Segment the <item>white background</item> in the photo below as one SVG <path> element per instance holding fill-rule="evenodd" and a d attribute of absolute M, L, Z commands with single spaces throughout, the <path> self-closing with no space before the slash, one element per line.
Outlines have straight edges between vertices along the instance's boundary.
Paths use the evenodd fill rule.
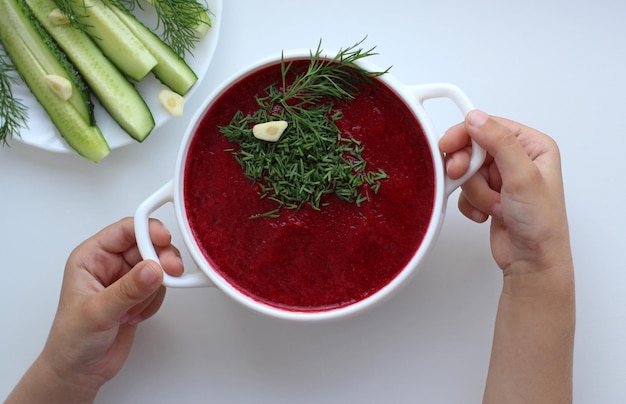
<path fill-rule="evenodd" d="M 575 352 L 575 401 L 579 403 L 622 403 L 626 401 L 626 267 L 624 151 L 626 147 L 624 128 L 626 81 L 626 3 L 618 0 L 577 1 L 404 1 L 259 1 L 225 0 L 222 27 L 214 61 L 187 107 L 184 117 L 165 125 L 142 144 L 118 149 L 97 166 L 71 154 L 52 153 L 13 141 L 10 148 L 0 148 L 0 396 L 5 397 L 43 346 L 55 311 L 66 257 L 77 244 L 114 220 L 133 214 L 138 204 L 172 177 L 181 134 L 202 97 L 235 72 L 257 59 L 286 49 L 315 47 L 321 38 L 326 49 L 345 48 L 367 35 L 366 45 L 376 46 L 380 55 L 370 60 L 381 66 L 393 65 L 391 73 L 405 83 L 451 82 L 461 87 L 479 108 L 523 122 L 553 136 L 561 146 L 577 284 L 577 330 Z M 367 402 L 474 403 L 481 400 L 488 362 L 501 275 L 490 257 L 487 225 L 475 225 L 458 214 L 454 193 L 438 243 L 415 280 L 395 298 L 374 310 L 344 321 L 320 324 L 293 324 L 266 318 L 234 303 L 217 289 L 170 290 L 160 312 L 140 327 L 135 345 L 123 370 L 101 390 L 97 403 L 176 402 L 332 403 Z M 461 119 L 455 108 L 434 101 L 431 113 L 442 129 Z M 177 235 L 171 207 L 165 207 L 156 213 Z"/>

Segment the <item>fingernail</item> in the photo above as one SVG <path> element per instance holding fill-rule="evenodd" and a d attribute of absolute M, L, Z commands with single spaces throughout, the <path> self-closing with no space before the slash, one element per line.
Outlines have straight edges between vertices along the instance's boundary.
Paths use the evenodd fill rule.
<path fill-rule="evenodd" d="M 158 280 L 158 275 L 153 268 L 149 265 L 145 265 L 141 270 L 140 276 L 142 281 L 144 282 L 144 284 L 149 286 L 155 284 Z"/>
<path fill-rule="evenodd" d="M 445 164 L 446 168 L 446 172 L 449 173 L 450 170 L 454 163 L 453 164 L 453 159 L 449 157 L 449 159 L 448 157 Z"/>
<path fill-rule="evenodd" d="M 487 215 L 483 212 L 477 209 L 475 209 L 471 212 L 471 216 L 472 220 L 478 223 L 482 223 L 483 222 L 487 219 Z"/>
<path fill-rule="evenodd" d="M 466 119 L 467 123 L 471 126 L 476 127 L 480 127 L 488 120 L 489 116 L 489 115 L 479 110 L 473 110 L 467 115 Z"/>

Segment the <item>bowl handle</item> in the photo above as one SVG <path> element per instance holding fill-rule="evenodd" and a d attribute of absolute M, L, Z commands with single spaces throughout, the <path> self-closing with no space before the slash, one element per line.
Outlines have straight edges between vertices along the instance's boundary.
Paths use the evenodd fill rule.
<path fill-rule="evenodd" d="M 450 98 L 460 110 L 464 116 L 474 108 L 470 100 L 462 90 L 453 84 L 445 83 L 432 83 L 434 84 L 417 85 L 409 86 L 409 92 L 423 105 L 426 100 L 436 98 Z M 445 194 L 448 196 L 479 170 L 485 160 L 486 154 L 485 150 L 472 140 L 472 149 L 468 171 L 462 177 L 453 180 L 445 173 Z"/>
<path fill-rule="evenodd" d="M 173 203 L 174 187 L 174 182 L 172 179 L 140 204 L 136 211 L 134 222 L 135 234 L 137 243 L 141 256 L 145 259 L 150 259 L 160 263 L 159 259 L 149 234 L 149 219 L 151 214 L 156 210 L 168 202 Z M 179 277 L 174 277 L 164 273 L 163 285 L 170 287 L 194 287 L 215 286 L 203 272 L 199 271 L 184 273 Z"/>

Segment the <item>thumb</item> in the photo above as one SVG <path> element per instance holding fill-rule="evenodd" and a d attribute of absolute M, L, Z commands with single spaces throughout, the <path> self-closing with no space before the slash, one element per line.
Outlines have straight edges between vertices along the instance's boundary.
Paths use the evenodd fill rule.
<path fill-rule="evenodd" d="M 127 273 L 101 292 L 98 296 L 98 305 L 100 309 L 100 314 L 110 321 L 117 321 L 136 305 L 141 303 L 150 297 L 161 286 L 163 275 L 162 269 L 156 262 L 149 260 L 139 262 Z"/>
<path fill-rule="evenodd" d="M 497 120 L 483 112 L 479 110 L 472 110 L 467 115 L 465 121 L 467 130 L 470 136 L 493 157 L 503 181 L 509 181 L 516 182 L 517 180 L 524 181 L 530 170 L 534 168 L 532 161 L 516 135 L 521 134 L 522 126 L 515 127 L 510 125 L 506 126 Z"/>

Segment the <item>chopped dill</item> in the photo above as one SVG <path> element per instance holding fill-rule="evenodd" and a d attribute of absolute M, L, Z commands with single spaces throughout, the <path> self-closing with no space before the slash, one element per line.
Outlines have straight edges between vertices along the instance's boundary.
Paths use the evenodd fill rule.
<path fill-rule="evenodd" d="M 256 98 L 259 108 L 253 115 L 245 115 L 239 110 L 227 126 L 219 127 L 220 132 L 231 142 L 238 144 L 239 148 L 229 149 L 242 167 L 246 176 L 258 185 L 261 197 L 277 202 L 278 208 L 251 217 L 279 217 L 281 208 L 298 209 L 307 204 L 317 211 L 326 204 L 323 200 L 323 195 L 334 194 L 340 199 L 359 205 L 369 200 L 369 195 L 360 190 L 366 182 L 374 193 L 378 192 L 380 181 L 387 178 L 387 174 L 382 170 L 368 172 L 362 153 L 365 147 L 355 139 L 343 136 L 335 123 L 342 118 L 342 113 L 334 108 L 337 101 L 355 98 L 358 83 L 386 73 L 389 69 L 382 72 L 369 72 L 354 62 L 373 54 L 374 47 L 368 50 L 359 49 L 361 42 L 340 51 L 333 59 L 327 59 L 322 56 L 321 41 L 315 53 L 311 52 L 309 65 L 305 73 L 297 75 L 290 83 L 289 76 L 293 62 L 281 61 L 282 82 L 269 85 L 264 95 Z M 278 142 L 259 141 L 252 134 L 252 127 L 256 124 L 277 120 L 287 121 L 289 125 Z"/>

